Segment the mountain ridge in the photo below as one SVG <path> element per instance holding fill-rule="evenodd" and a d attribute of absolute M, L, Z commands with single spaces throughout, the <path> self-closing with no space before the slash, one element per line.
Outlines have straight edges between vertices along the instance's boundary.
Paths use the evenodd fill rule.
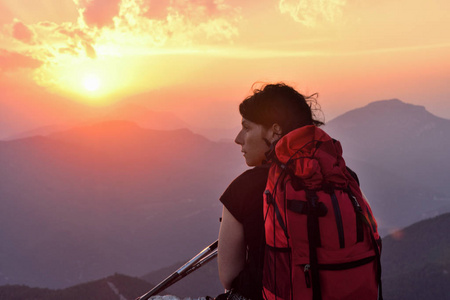
<path fill-rule="evenodd" d="M 386 299 L 396 300 L 409 299 L 413 300 L 430 299 L 450 299 L 450 287 L 448 283 L 450 279 L 450 256 L 448 250 L 450 247 L 450 213 L 446 213 L 435 217 L 417 222 L 384 238 L 383 239 L 382 264 L 383 284 L 384 295 Z"/>
<path fill-rule="evenodd" d="M 128 299 L 135 299 L 151 289 L 154 285 L 137 278 L 115 273 L 116 274 L 90 282 L 88 282 L 62 289 L 57 290 L 41 288 L 33 288 L 21 285 L 12 285 L 0 286 L 0 300 L 21 300 L 25 299 L 42 300 L 57 300 L 61 299 L 68 300 L 77 300 L 81 299 L 86 300 L 111 299 L 125 300 Z"/>
<path fill-rule="evenodd" d="M 0 245 L 0 254 L 10 258 L 1 264 L 0 283 L 25 283 L 30 285 L 60 288 L 115 272 L 134 274 L 142 274 L 193 254 L 199 247 L 217 238 L 220 212 L 219 195 L 242 167 L 240 153 L 234 146 L 211 142 L 186 130 L 164 131 L 141 130 L 128 124 L 121 129 L 131 129 L 133 133 L 126 133 L 133 142 L 123 142 L 116 130 L 100 130 L 85 139 L 71 136 L 32 137 L 0 143 L 0 196 L 2 208 L 0 212 L 0 240 L 6 241 Z M 222 160 L 214 161 L 216 155 L 221 155 Z M 215 168 L 210 168 L 211 160 L 215 162 Z M 183 249 L 178 249 L 177 244 L 183 244 Z M 175 144 L 181 149 L 171 147 Z"/>
<path fill-rule="evenodd" d="M 398 100 L 387 100 L 374 103 L 348 112 L 327 123 L 324 128 L 332 136 L 342 142 L 344 149 L 344 157 L 377 162 L 380 166 L 395 173 L 406 175 L 409 179 L 426 185 L 434 189 L 445 191 L 450 197 L 450 188 L 447 184 L 450 180 L 450 176 L 447 171 L 450 167 L 450 161 L 448 153 L 450 146 L 450 120 L 437 117 L 427 111 L 424 107 L 405 103 Z M 372 111 L 374 106 L 378 111 Z"/>

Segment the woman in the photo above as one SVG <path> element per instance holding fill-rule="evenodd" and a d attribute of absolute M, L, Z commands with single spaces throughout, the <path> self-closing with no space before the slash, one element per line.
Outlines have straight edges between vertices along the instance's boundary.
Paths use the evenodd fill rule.
<path fill-rule="evenodd" d="M 305 97 L 290 86 L 281 83 L 279 84 L 268 84 L 257 90 L 240 104 L 239 108 L 242 119 L 242 128 L 234 141 L 240 145 L 247 165 L 255 168 L 246 171 L 235 179 L 228 187 L 219 200 L 223 203 L 222 221 L 219 234 L 218 262 L 219 268 L 219 277 L 224 288 L 249 299 L 256 300 L 262 299 L 262 273 L 264 254 L 264 243 L 263 196 L 267 180 L 269 165 L 265 163 L 266 159 L 266 153 L 270 152 L 272 145 L 284 135 L 293 129 L 307 125 L 314 125 L 319 126 L 324 124 L 316 119 L 310 106 L 315 103 L 314 97 Z"/>

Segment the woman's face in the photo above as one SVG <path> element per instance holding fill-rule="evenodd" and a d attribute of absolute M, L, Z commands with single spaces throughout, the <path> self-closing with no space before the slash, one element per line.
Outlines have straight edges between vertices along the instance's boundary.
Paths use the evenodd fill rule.
<path fill-rule="evenodd" d="M 244 153 L 244 157 L 248 166 L 256 166 L 261 165 L 266 158 L 265 153 L 269 150 L 269 146 L 265 142 L 264 138 L 271 142 L 272 142 L 273 138 L 273 133 L 271 129 L 265 129 L 263 126 L 243 118 L 242 121 L 242 129 L 238 134 L 235 139 L 235 143 L 242 146 L 240 151 Z"/>

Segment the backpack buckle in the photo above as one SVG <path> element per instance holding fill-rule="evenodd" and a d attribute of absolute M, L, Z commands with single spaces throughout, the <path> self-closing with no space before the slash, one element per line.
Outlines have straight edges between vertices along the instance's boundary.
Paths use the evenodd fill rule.
<path fill-rule="evenodd" d="M 266 203 L 269 204 L 269 205 L 274 203 L 274 199 L 270 191 L 269 190 L 265 190 L 264 193 L 266 199 Z"/>

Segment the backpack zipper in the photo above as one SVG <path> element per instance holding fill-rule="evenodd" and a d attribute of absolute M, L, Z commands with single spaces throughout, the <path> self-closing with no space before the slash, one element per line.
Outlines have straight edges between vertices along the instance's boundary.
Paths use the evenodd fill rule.
<path fill-rule="evenodd" d="M 310 264 L 306 264 L 304 267 L 305 282 L 308 289 L 309 288 L 311 287 L 311 281 L 309 272 L 310 270 Z"/>

